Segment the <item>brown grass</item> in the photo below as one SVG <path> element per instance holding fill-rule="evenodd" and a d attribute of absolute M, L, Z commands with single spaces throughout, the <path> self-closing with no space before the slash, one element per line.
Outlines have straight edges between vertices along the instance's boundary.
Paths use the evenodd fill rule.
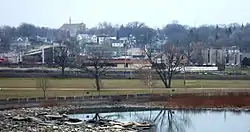
<path fill-rule="evenodd" d="M 183 85 L 183 80 L 173 80 L 172 85 L 173 88 L 250 88 L 250 80 L 187 80 L 186 86 Z M 67 88 L 71 88 L 90 89 L 94 89 L 94 80 L 92 79 L 84 79 L 74 78 L 72 79 L 49 79 L 48 84 L 49 88 L 61 88 L 59 89 Z M 108 79 L 106 80 L 102 80 L 102 85 L 104 89 L 143 89 L 148 87 L 149 86 L 145 85 L 143 81 L 134 79 L 130 80 L 131 79 L 112 79 Z M 0 78 L 0 88 L 35 88 L 38 86 L 36 82 L 40 79 L 32 78 Z M 156 88 L 163 88 L 164 86 L 160 80 L 155 80 L 153 81 L 155 89 Z"/>
<path fill-rule="evenodd" d="M 108 95 L 144 93 L 163 93 L 194 92 L 211 92 L 209 91 L 218 92 L 225 91 L 225 89 L 219 89 L 222 88 L 228 88 L 227 91 L 232 91 L 232 89 L 237 91 L 242 90 L 250 91 L 250 81 L 246 80 L 187 80 L 186 86 L 183 86 L 183 80 L 173 80 L 173 88 L 175 88 L 174 92 L 169 89 L 165 89 L 161 81 L 156 79 L 154 82 L 154 86 L 153 91 L 149 90 L 149 86 L 145 85 L 143 81 L 139 80 L 134 80 L 125 79 L 121 80 L 102 80 L 103 87 L 100 93 L 102 95 Z M 83 96 L 96 95 L 99 93 L 95 90 L 94 86 L 94 79 L 49 79 L 48 86 L 47 95 L 48 97 L 63 96 Z M 0 78 L 0 99 L 9 98 L 18 98 L 43 97 L 43 91 L 38 87 L 37 83 L 39 79 L 33 78 Z M 205 88 L 215 88 L 213 89 L 207 89 Z M 201 89 L 194 89 L 199 88 Z"/>

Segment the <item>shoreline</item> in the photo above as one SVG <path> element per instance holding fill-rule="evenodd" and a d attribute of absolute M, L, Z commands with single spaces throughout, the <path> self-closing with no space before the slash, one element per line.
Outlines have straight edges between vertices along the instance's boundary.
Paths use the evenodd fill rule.
<path fill-rule="evenodd" d="M 181 94 L 176 93 L 170 94 L 172 93 L 166 94 L 139 94 L 121 95 L 97 96 L 83 97 L 51 98 L 47 100 L 32 98 L 23 100 L 13 100 L 15 99 L 7 100 L 0 100 L 0 111 L 6 109 L 30 108 L 35 107 L 47 107 L 58 106 L 56 107 L 73 105 L 78 106 L 85 106 L 110 105 L 108 106 L 117 105 L 140 106 L 147 107 L 151 106 L 152 107 L 162 108 L 167 107 L 165 108 L 184 109 L 210 109 L 214 108 L 221 109 L 225 108 L 248 109 L 250 108 L 250 93 L 242 92 L 240 93 L 234 92 L 232 93 L 179 93 Z"/>
<path fill-rule="evenodd" d="M 244 107 L 236 107 L 204 108 L 178 107 L 168 107 L 163 105 L 157 104 L 157 102 L 141 103 L 136 104 L 134 103 L 129 103 L 121 102 L 113 104 L 93 105 L 71 105 L 63 106 L 41 107 L 26 108 L 16 109 L 4 110 L 0 112 L 0 131 L 6 132 L 9 131 L 21 131 L 25 132 L 46 131 L 56 131 L 65 132 L 69 131 L 90 132 L 94 131 L 99 132 L 117 132 L 121 131 L 128 132 L 139 132 L 141 128 L 134 128 L 134 129 L 121 126 L 113 125 L 108 124 L 106 128 L 101 125 L 91 123 L 87 121 L 82 121 L 78 119 L 74 118 L 69 118 L 68 114 L 69 115 L 76 114 L 81 114 L 87 111 L 85 109 L 91 110 L 93 114 L 97 113 L 101 113 L 102 111 L 92 111 L 94 110 L 100 110 L 104 109 L 108 110 L 117 109 L 123 111 L 128 111 L 128 109 L 133 110 L 141 110 L 145 111 L 150 110 L 179 110 L 187 112 L 195 112 L 195 113 L 211 111 L 216 112 L 228 111 L 231 112 L 250 112 L 250 106 Z M 111 121 L 105 121 L 106 124 Z M 47 118 L 55 118 L 52 120 Z M 149 130 L 149 127 L 145 128 Z M 153 106 L 152 103 L 155 103 Z"/>
<path fill-rule="evenodd" d="M 250 93 L 225 93 L 223 94 L 219 93 L 215 94 L 207 93 L 196 94 L 192 93 L 193 94 L 165 94 L 143 95 L 119 96 L 121 95 L 92 98 L 71 98 L 60 100 L 46 100 L 40 101 L 30 100 L 33 104 L 27 101 L 23 103 L 19 102 L 17 107 L 7 107 L 11 109 L 0 110 L 0 131 L 6 132 L 11 131 L 27 132 L 46 131 L 56 131 L 65 132 L 69 131 L 80 132 L 93 132 L 91 131 L 100 132 L 117 132 L 121 131 L 126 132 L 139 132 L 142 127 L 132 127 L 124 127 L 128 124 L 114 122 L 110 121 L 102 121 L 94 122 L 82 121 L 78 119 L 71 118 L 67 115 L 87 113 L 91 112 L 94 114 L 98 113 L 119 112 L 129 111 L 166 110 L 176 110 L 193 113 L 199 113 L 212 111 L 213 112 L 223 112 L 225 111 L 238 113 L 245 112 L 250 112 Z M 150 128 L 148 124 L 136 123 L 132 123 L 141 126 L 147 126 L 146 129 Z M 2 102 L 2 105 L 8 106 L 8 102 Z M 16 105 L 16 102 L 11 102 L 15 105 Z M 101 125 L 100 122 L 101 122 L 106 126 Z"/>
<path fill-rule="evenodd" d="M 131 110 L 135 110 L 138 111 L 138 110 L 142 111 L 151 110 L 171 110 L 190 111 L 221 111 L 238 112 L 236 111 L 245 112 L 250 112 L 250 106 L 239 107 L 231 106 L 225 106 L 217 107 L 219 106 L 209 107 L 195 107 L 189 106 L 191 107 L 181 106 L 175 106 L 175 107 L 164 105 L 158 104 L 156 104 L 160 102 L 139 103 L 127 103 L 121 102 L 118 104 L 119 103 L 113 104 L 104 104 L 78 105 L 74 105 L 54 106 L 38 107 L 20 108 L 12 109 L 0 110 L 0 112 L 12 111 L 33 110 L 39 110 L 44 111 L 42 110 L 51 111 L 56 111 L 61 114 L 71 114 L 73 110 L 75 115 L 78 111 L 89 109 L 87 110 L 104 109 L 108 110 L 117 109 L 124 109 L 120 111 L 122 112 L 127 109 Z M 98 112 L 103 113 L 105 113 L 101 111 L 93 111 L 92 113 Z M 151 103 L 156 103 L 154 104 Z"/>

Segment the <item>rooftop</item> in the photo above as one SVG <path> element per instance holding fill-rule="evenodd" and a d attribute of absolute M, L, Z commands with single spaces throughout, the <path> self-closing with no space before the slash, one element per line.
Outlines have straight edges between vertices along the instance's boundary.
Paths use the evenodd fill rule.
<path fill-rule="evenodd" d="M 76 36 L 78 31 L 80 30 L 84 30 L 86 26 L 84 23 L 77 23 L 73 24 L 64 24 L 58 29 L 63 30 L 69 31 L 71 36 Z"/>

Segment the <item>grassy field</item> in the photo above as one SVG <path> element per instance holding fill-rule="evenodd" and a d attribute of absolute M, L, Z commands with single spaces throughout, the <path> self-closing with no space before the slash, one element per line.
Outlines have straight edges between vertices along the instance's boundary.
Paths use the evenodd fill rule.
<path fill-rule="evenodd" d="M 161 80 L 153 80 L 153 91 L 151 91 L 147 85 L 143 81 L 139 80 L 132 80 L 126 79 L 122 80 L 120 79 L 118 80 L 102 80 L 102 86 L 101 95 L 113 95 L 122 94 L 145 93 L 168 93 L 173 91 L 168 89 L 164 89 Z M 48 97 L 63 96 L 76 96 L 97 95 L 98 93 L 94 87 L 94 79 L 48 79 L 48 86 L 47 95 Z M 35 97 L 42 97 L 43 93 L 41 89 L 38 84 L 41 79 L 29 78 L 0 78 L 0 89 L 1 87 L 0 96 L 1 99 L 6 98 L 15 98 L 20 97 L 18 98 Z M 177 90 L 174 92 L 183 91 L 195 92 L 199 91 L 203 92 L 206 91 L 206 88 L 211 88 L 215 89 L 219 91 L 223 88 L 246 89 L 250 88 L 250 80 L 186 80 L 186 86 L 183 85 L 183 80 L 173 80 L 172 87 Z"/>
<path fill-rule="evenodd" d="M 192 88 L 250 88 L 250 80 L 186 80 L 186 86 L 183 85 L 183 80 L 173 80 L 172 83 L 172 87 L 175 88 L 185 88 L 183 87 Z M 72 78 L 70 79 L 48 79 L 48 87 L 51 89 L 58 89 L 56 88 L 65 89 L 94 89 L 94 80 L 92 79 L 81 79 L 77 78 L 73 79 Z M 141 80 L 131 79 L 121 79 L 117 80 L 113 79 L 108 79 L 106 80 L 102 80 L 102 85 L 103 89 L 143 89 L 149 87 Z M 33 88 L 31 89 L 37 88 L 39 83 L 39 79 L 33 78 L 0 78 L 0 88 Z M 162 88 L 164 87 L 163 83 L 159 80 L 154 80 L 153 83 L 153 87 L 158 88 Z"/>

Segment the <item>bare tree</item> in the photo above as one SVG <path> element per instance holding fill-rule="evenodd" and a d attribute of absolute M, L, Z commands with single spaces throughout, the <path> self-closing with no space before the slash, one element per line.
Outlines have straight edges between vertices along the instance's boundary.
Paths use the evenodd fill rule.
<path fill-rule="evenodd" d="M 155 84 L 153 78 L 154 73 L 152 69 L 152 65 L 150 64 L 149 64 L 148 60 L 139 60 L 136 62 L 139 62 L 139 65 L 135 68 L 139 69 L 137 70 L 140 80 L 145 84 L 143 85 L 147 85 L 150 89 L 151 91 L 152 89 L 153 88 Z"/>
<path fill-rule="evenodd" d="M 47 96 L 46 95 L 48 87 L 48 79 L 44 76 L 40 78 L 38 78 L 37 83 L 37 87 L 41 89 L 43 92 L 43 96 L 45 100 Z"/>
<path fill-rule="evenodd" d="M 108 69 L 108 65 L 109 63 L 108 59 L 105 55 L 104 51 L 98 50 L 93 50 L 88 54 L 88 58 L 84 60 L 81 64 L 81 68 L 88 73 L 94 77 L 95 81 L 95 86 L 98 91 L 99 92 L 100 92 L 101 86 L 101 77 L 105 75 Z"/>
<path fill-rule="evenodd" d="M 162 52 L 154 56 L 152 55 L 151 51 L 147 50 L 145 50 L 145 54 L 146 54 L 149 61 L 152 65 L 152 67 L 156 72 L 159 76 L 165 87 L 166 88 L 171 88 L 171 84 L 172 78 L 181 68 L 180 65 L 184 58 L 184 53 L 180 52 L 174 45 L 164 45 Z"/>
<path fill-rule="evenodd" d="M 48 81 L 50 80 L 48 80 L 44 67 L 45 69 L 44 64 L 42 64 L 42 75 L 39 79 L 38 77 L 36 84 L 37 82 L 37 88 L 42 89 L 43 93 L 44 100 L 46 100 L 46 96 L 47 98 L 46 94 L 48 87 Z"/>
<path fill-rule="evenodd" d="M 60 65 L 61 71 L 61 75 L 63 79 L 65 72 L 65 68 L 69 66 L 74 60 L 74 57 L 72 55 L 71 53 L 70 55 L 69 48 L 63 46 L 61 47 L 57 47 L 55 50 L 54 57 L 55 65 L 56 63 L 59 67 Z"/>

